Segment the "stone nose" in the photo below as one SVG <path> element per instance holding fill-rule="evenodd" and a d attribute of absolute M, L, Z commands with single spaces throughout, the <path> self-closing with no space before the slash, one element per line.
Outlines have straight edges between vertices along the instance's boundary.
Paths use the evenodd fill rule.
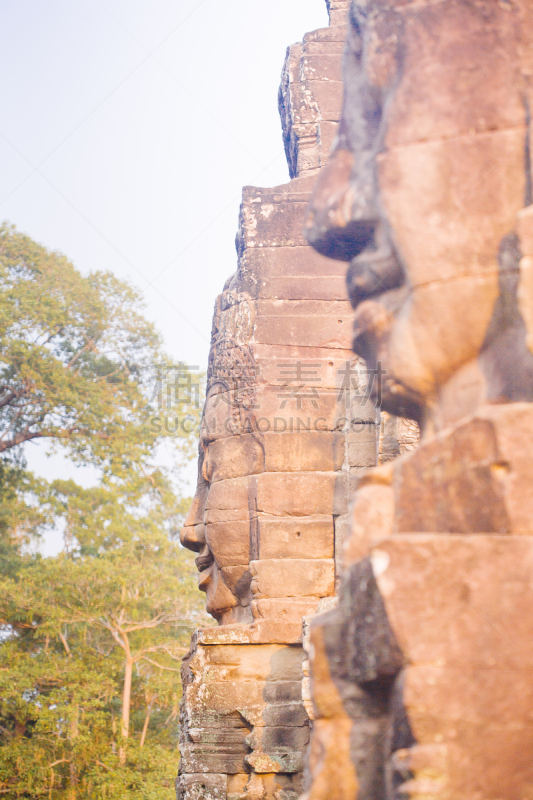
<path fill-rule="evenodd" d="M 209 487 L 205 485 L 198 488 L 180 534 L 180 543 L 186 548 L 198 553 L 202 550 L 206 543 L 204 521 L 204 511 L 206 506 Z"/>
<path fill-rule="evenodd" d="M 320 173 L 310 200 L 305 223 L 305 235 L 309 243 L 320 254 L 333 259 L 350 262 L 367 248 L 373 246 L 374 232 L 379 220 L 373 199 L 373 186 L 367 168 L 354 170 L 354 156 L 348 149 L 337 149 L 331 156 L 330 160 Z"/>
<path fill-rule="evenodd" d="M 354 310 L 364 300 L 400 287 L 405 283 L 405 277 L 404 270 L 393 243 L 388 227 L 384 222 L 380 222 L 375 227 L 372 238 L 365 250 L 353 259 L 348 270 L 346 279 L 349 296 Z"/>

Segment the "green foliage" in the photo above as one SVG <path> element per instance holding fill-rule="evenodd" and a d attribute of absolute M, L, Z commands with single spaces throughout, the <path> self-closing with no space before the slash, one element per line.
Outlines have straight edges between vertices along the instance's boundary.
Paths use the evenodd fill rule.
<path fill-rule="evenodd" d="M 45 481 L 40 480 L 18 465 L 10 463 L 6 460 L 0 460 L 0 576 L 15 571 L 20 563 L 20 551 L 30 542 L 37 532 L 52 523 L 51 509 L 47 503 L 49 488 Z"/>
<path fill-rule="evenodd" d="M 206 622 L 196 588 L 193 565 L 178 544 L 156 530 L 157 524 L 146 518 L 143 526 L 124 511 L 121 520 L 114 519 L 115 540 L 108 534 L 108 550 L 101 546 L 97 522 L 94 537 L 85 523 L 84 544 L 77 552 L 48 559 L 27 557 L 16 578 L 0 581 L 0 619 L 10 632 L 0 649 L 0 736 L 0 791 L 9 798 L 24 797 L 138 799 L 170 800 L 178 762 L 177 743 L 178 706 L 180 695 L 180 661 L 187 649 L 192 629 Z M 87 489 L 73 498 L 73 518 L 94 501 Z M 125 686 L 129 669 L 131 690 Z M 121 526 L 132 522 L 132 532 Z"/>
<path fill-rule="evenodd" d="M 149 456 L 157 444 L 169 434 L 163 423 L 168 407 L 168 395 L 154 390 L 160 379 L 179 369 L 162 351 L 160 338 L 152 324 L 144 318 L 141 295 L 134 287 L 107 272 L 95 272 L 83 277 L 64 256 L 46 249 L 5 223 L 0 229 L 0 453 L 19 450 L 23 443 L 44 437 L 60 441 L 74 459 L 81 463 L 92 463 L 121 475 Z M 186 397 L 174 405 L 174 411 L 197 420 L 199 404 Z M 176 424 L 175 435 L 185 437 L 185 432 Z"/>
<path fill-rule="evenodd" d="M 144 318 L 138 292 L 105 272 L 82 277 L 64 257 L 50 252 L 5 224 L 0 230 L 0 570 L 0 754 L 0 795 L 9 799 L 46 797 L 52 800 L 171 800 L 178 760 L 177 745 L 180 663 L 194 628 L 208 623 L 196 585 L 194 563 L 175 538 L 189 502 L 179 498 L 172 472 L 161 464 L 161 444 L 181 461 L 189 459 L 200 403 L 186 369 L 168 359 L 152 326 Z M 86 490 L 71 480 L 39 480 L 25 468 L 23 443 L 45 437 L 65 450 L 76 463 L 91 463 L 99 469 L 99 484 Z M 33 547 L 40 534 L 51 526 L 64 530 L 65 550 L 55 558 L 42 558 Z M 184 396 L 176 397 L 175 374 L 186 378 Z M 177 424 L 186 415 L 187 426 Z"/>

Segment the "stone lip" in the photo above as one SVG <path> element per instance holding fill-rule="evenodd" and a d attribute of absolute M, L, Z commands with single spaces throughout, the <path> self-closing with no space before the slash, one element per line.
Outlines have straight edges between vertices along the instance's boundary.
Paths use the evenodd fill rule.
<path fill-rule="evenodd" d="M 251 624 L 240 625 L 239 623 L 211 627 L 199 630 L 198 637 L 198 642 L 203 645 L 228 644 L 266 644 L 270 643 L 289 644 L 300 644 L 302 640 L 302 617 L 286 623 L 268 619 L 258 620 Z M 318 597 L 315 602 L 318 606 Z"/>

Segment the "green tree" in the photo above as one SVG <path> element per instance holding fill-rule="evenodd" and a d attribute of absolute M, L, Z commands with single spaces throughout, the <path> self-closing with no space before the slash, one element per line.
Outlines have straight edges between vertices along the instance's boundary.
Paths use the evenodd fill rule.
<path fill-rule="evenodd" d="M 140 295 L 133 287 L 104 272 L 82 277 L 64 256 L 50 252 L 6 224 L 0 227 L 0 566 L 0 758 L 0 795 L 10 798 L 171 800 L 177 761 L 177 716 L 180 693 L 179 664 L 193 628 L 207 623 L 191 557 L 178 543 L 175 536 L 188 504 L 180 495 L 168 463 L 168 452 L 182 464 L 190 458 L 200 404 L 199 392 L 188 369 L 167 357 L 154 327 L 144 318 Z M 86 490 L 71 480 L 49 482 L 35 478 L 26 468 L 23 446 L 35 439 L 47 439 L 52 448 L 63 448 L 74 462 L 96 466 L 99 484 Z M 51 526 L 64 531 L 65 550 L 55 558 L 42 558 L 31 545 Z M 166 467 L 162 466 L 162 444 L 167 448 Z"/>
<path fill-rule="evenodd" d="M 181 369 L 162 351 L 161 340 L 153 325 L 145 319 L 141 295 L 133 286 L 107 272 L 96 272 L 82 276 L 63 255 L 48 250 L 7 224 L 2 224 L 0 233 L 0 453 L 16 450 L 26 442 L 43 438 L 60 441 L 75 460 L 117 470 L 126 470 L 148 457 L 159 441 L 168 436 L 169 426 L 162 424 L 172 407 L 177 412 L 176 397 L 171 405 L 171 383 L 166 380 L 166 393 L 160 389 L 167 378 Z M 188 415 L 194 421 L 198 416 L 197 397 L 178 400 L 180 416 Z M 174 425 L 182 436 L 184 428 Z"/>
<path fill-rule="evenodd" d="M 16 554 L 34 533 L 42 530 L 49 507 L 47 483 L 36 479 L 25 471 L 24 445 L 44 438 L 52 451 L 61 449 L 77 464 L 93 464 L 105 478 L 121 481 L 150 470 L 163 442 L 173 458 L 184 461 L 194 453 L 192 444 L 200 416 L 200 387 L 185 365 L 172 361 L 163 349 L 159 334 L 145 316 L 141 295 L 135 287 L 104 271 L 82 276 L 64 255 L 49 251 L 6 223 L 0 226 L 0 567 L 7 569 L 16 562 Z"/>
<path fill-rule="evenodd" d="M 0 650 L 0 738 L 0 793 L 9 798 L 46 797 L 57 799 L 89 798 L 170 800 L 177 766 L 177 719 L 180 694 L 180 660 L 186 652 L 192 629 L 207 622 L 196 587 L 193 564 L 178 543 L 167 535 L 164 523 L 181 512 L 171 501 L 172 492 L 161 474 L 152 474 L 142 487 L 81 489 L 71 482 L 58 482 L 53 489 L 78 545 L 53 559 L 27 557 L 16 578 L 0 581 L 0 620 L 9 634 Z"/>

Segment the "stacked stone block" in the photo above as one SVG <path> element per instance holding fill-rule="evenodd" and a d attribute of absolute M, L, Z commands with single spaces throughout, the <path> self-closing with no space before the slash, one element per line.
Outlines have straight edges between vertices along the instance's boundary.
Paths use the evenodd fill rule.
<path fill-rule="evenodd" d="M 351 350 L 351 309 L 345 289 L 346 264 L 321 257 L 303 239 L 304 217 L 317 170 L 325 163 L 341 112 L 340 70 L 348 1 L 327 3 L 332 26 L 306 35 L 302 44 L 289 47 L 282 75 L 280 111 L 292 182 L 270 189 L 244 187 L 237 239 L 238 270 L 227 282 L 215 306 L 205 408 L 200 445 L 201 471 L 194 508 L 186 523 L 185 544 L 213 562 L 206 595 L 220 626 L 197 632 L 184 663 L 178 800 L 295 800 L 302 791 L 303 760 L 309 738 L 309 719 L 302 697 L 303 673 L 302 620 L 334 596 L 348 520 L 348 500 L 361 473 L 378 462 L 381 441 L 382 457 L 400 447 L 393 434 L 382 435 L 378 413 L 367 398 L 368 375 Z"/>

